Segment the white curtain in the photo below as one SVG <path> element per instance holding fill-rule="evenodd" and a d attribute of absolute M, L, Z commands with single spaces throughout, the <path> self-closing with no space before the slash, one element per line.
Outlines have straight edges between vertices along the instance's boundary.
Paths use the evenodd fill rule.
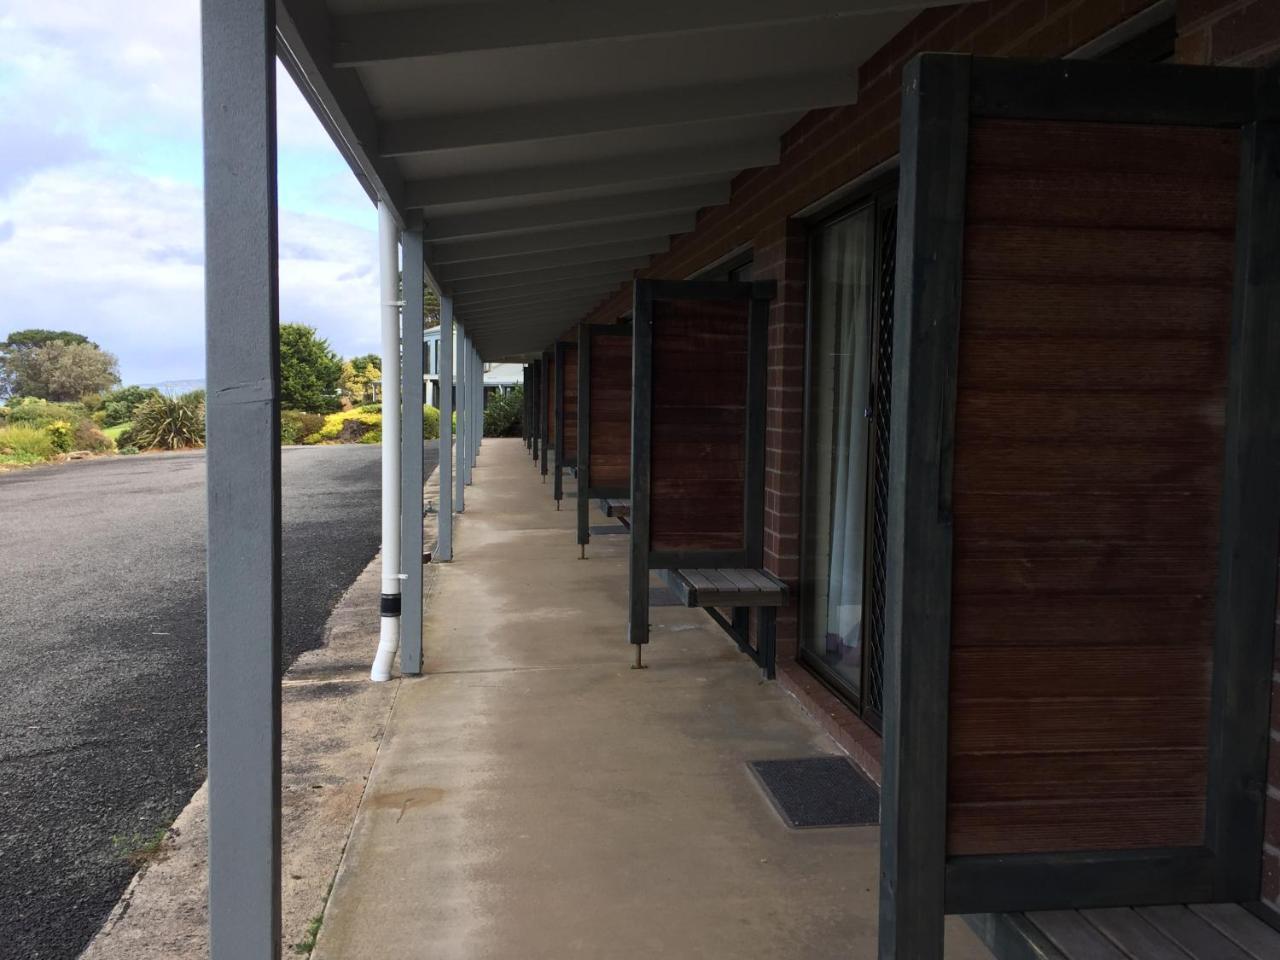
<path fill-rule="evenodd" d="M 866 414 L 869 398 L 873 244 L 872 218 L 869 209 L 833 225 L 824 237 L 820 278 L 822 313 L 816 321 L 830 325 L 832 353 L 818 360 L 828 366 L 834 408 L 830 421 L 830 545 L 826 568 L 825 655 L 856 687 L 859 683 L 863 612 L 868 438 L 869 423 Z"/>

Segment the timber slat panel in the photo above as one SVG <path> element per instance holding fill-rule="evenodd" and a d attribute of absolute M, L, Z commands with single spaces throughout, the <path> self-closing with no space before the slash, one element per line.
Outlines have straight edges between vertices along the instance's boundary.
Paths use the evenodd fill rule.
<path fill-rule="evenodd" d="M 1169 846 L 1195 846 L 1203 836 L 1205 808 L 1204 797 L 1142 797 L 1121 799 L 1053 800 L 1008 803 L 950 804 L 948 820 L 948 847 L 951 855 L 1019 853 L 1027 849 L 1051 849 L 1114 850 Z"/>
<path fill-rule="evenodd" d="M 589 373 L 590 405 L 590 455 L 589 474 L 594 487 L 626 487 L 630 484 L 632 343 L 631 336 L 610 335 L 591 336 Z"/>
<path fill-rule="evenodd" d="M 1045 933 L 1053 944 L 1072 960 L 1087 958 L 1091 960 L 1131 960 L 1075 910 L 1034 912 L 1026 915 L 1039 929 Z"/>
<path fill-rule="evenodd" d="M 1157 928 L 1167 937 L 1192 956 L 1222 960 L 1254 960 L 1250 956 L 1187 907 L 1182 905 L 1137 908 L 1135 912 L 1146 921 Z M 1280 934 L 1277 934 L 1277 949 L 1280 950 Z"/>
<path fill-rule="evenodd" d="M 1244 950 L 1257 960 L 1271 960 L 1280 954 L 1280 934 L 1236 904 L 1199 904 L 1189 907 L 1195 914 L 1211 925 L 1233 943 Z"/>
<path fill-rule="evenodd" d="M 978 119 L 971 125 L 952 485 L 953 547 L 949 737 L 948 850 L 951 855 L 1067 852 L 1203 845 L 1213 627 L 1224 448 L 1225 401 L 1240 145 L 1238 131 L 1140 125 Z"/>
<path fill-rule="evenodd" d="M 577 362 L 578 348 L 576 343 L 565 344 L 564 353 L 563 373 L 564 383 L 562 398 L 564 408 L 564 426 L 563 449 L 566 464 L 576 464 L 577 448 L 578 418 L 577 411 L 578 385 Z"/>
<path fill-rule="evenodd" d="M 1146 283 L 1139 280 L 1093 284 L 1050 278 L 1024 280 L 995 277 L 966 279 L 964 289 L 966 333 L 977 335 L 1001 335 L 1014 339 L 1038 339 L 1048 334 L 1062 340 L 1071 337 L 1104 337 L 1142 340 L 1157 337 L 1188 337 L 1196 340 L 1204 336 L 1206 316 L 1228 317 L 1232 290 L 1222 285 L 1207 286 L 1172 282 Z"/>
<path fill-rule="evenodd" d="M 745 491 L 746 447 L 744 438 L 746 411 L 747 302 L 698 301 L 659 301 L 654 308 L 652 421 L 650 467 L 650 546 L 655 550 L 741 549 L 744 542 L 743 506 Z"/>
<path fill-rule="evenodd" d="M 1086 642 L 1096 645 L 1146 644 L 1208 646 L 1213 626 L 1213 603 L 1207 596 L 1122 595 L 1104 596 L 1065 591 L 1055 596 L 1041 592 L 1002 595 L 997 603 L 979 593 L 969 593 L 953 606 L 953 651 L 971 645 L 1028 646 L 1051 646 Z"/>
<path fill-rule="evenodd" d="M 1203 795 L 1206 779 L 1203 750 L 1177 749 L 1160 752 L 1158 767 L 1153 764 L 1150 750 L 1031 752 L 1027 754 L 981 755 L 959 754 L 952 759 L 950 795 L 955 803 L 973 804 L 1075 798 L 1084 793 L 1086 799 L 1120 799 L 1137 795 L 1160 797 L 1193 797 Z"/>
<path fill-rule="evenodd" d="M 1145 960 L 1188 960 L 1187 955 L 1162 933 L 1129 908 L 1111 908 L 1080 911 L 1083 916 L 1131 956 Z"/>

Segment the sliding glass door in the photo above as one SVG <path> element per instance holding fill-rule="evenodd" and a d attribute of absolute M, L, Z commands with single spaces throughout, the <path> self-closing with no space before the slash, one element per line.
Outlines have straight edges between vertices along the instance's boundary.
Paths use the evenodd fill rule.
<path fill-rule="evenodd" d="M 875 466 L 877 443 L 878 354 L 891 312 L 891 277 L 888 292 L 888 311 L 882 319 L 886 266 L 891 269 L 892 249 L 884 234 L 885 221 L 892 222 L 891 195 L 870 198 L 814 229 L 810 246 L 810 304 L 808 360 L 801 659 L 850 702 L 878 723 L 880 690 L 875 568 L 876 520 Z"/>

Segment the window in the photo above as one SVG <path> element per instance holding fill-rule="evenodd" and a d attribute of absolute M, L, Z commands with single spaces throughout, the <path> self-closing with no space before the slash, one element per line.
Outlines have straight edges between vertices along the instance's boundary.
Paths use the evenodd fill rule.
<path fill-rule="evenodd" d="M 806 415 L 806 444 L 800 658 L 825 681 L 878 726 L 882 674 L 883 502 L 877 495 L 877 465 L 887 459 L 888 378 L 891 344 L 893 246 L 896 235 L 896 185 L 865 197 L 838 215 L 819 224 L 811 234 Z"/>

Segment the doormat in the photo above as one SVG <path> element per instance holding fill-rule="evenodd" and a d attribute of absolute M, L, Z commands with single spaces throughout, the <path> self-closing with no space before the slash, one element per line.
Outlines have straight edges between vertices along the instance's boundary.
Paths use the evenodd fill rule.
<path fill-rule="evenodd" d="M 670 591 L 665 586 L 655 585 L 651 584 L 649 588 L 649 607 L 674 606 L 683 606 Z"/>
<path fill-rule="evenodd" d="M 625 535 L 630 533 L 628 528 L 619 523 L 615 522 L 611 524 L 601 525 L 593 525 L 589 526 L 589 532 L 591 536 Z"/>
<path fill-rule="evenodd" d="M 877 787 L 860 773 L 845 757 L 822 756 L 808 758 L 749 762 L 748 766 L 759 781 L 776 810 L 788 826 L 797 829 L 876 825 L 879 821 L 879 792 Z"/>

